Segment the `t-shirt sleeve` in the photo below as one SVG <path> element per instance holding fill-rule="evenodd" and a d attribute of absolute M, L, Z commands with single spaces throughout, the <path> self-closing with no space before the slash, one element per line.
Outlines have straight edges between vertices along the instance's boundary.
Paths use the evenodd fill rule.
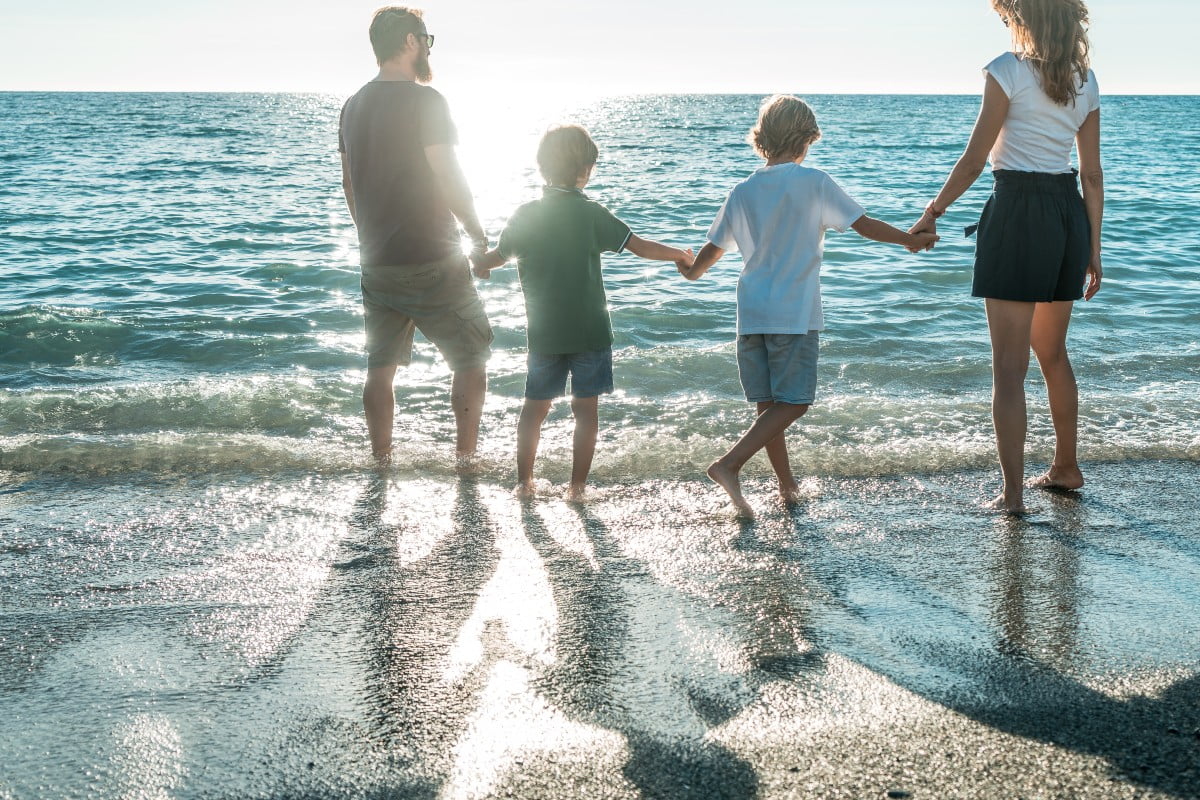
<path fill-rule="evenodd" d="M 825 174 L 821 189 L 822 209 L 822 229 L 834 229 L 840 232 L 848 228 L 865 214 L 864 209 L 854 200 L 829 176 Z"/>
<path fill-rule="evenodd" d="M 497 246 L 497 250 L 503 258 L 507 260 L 520 255 L 521 251 L 521 214 L 519 209 L 508 221 L 500 235 Z"/>
<path fill-rule="evenodd" d="M 731 191 L 729 195 L 717 213 L 707 235 L 708 241 L 725 251 L 736 251 L 738 247 L 735 235 L 740 210 L 735 191 Z"/>
<path fill-rule="evenodd" d="M 996 80 L 1007 97 L 1012 98 L 1016 87 L 1016 70 L 1019 66 L 1019 62 L 1012 53 L 1005 53 L 992 61 L 982 69 L 985 76 L 990 75 Z"/>
<path fill-rule="evenodd" d="M 1100 98 L 1100 93 L 1095 73 L 1089 69 L 1087 76 L 1087 81 L 1084 87 L 1083 86 L 1087 102 L 1087 109 L 1089 114 L 1094 111 L 1100 108 L 1101 103 Z"/>
<path fill-rule="evenodd" d="M 457 130 L 451 118 L 448 105 L 444 97 L 432 88 L 425 93 L 425 99 L 419 125 L 419 134 L 422 146 L 447 145 L 454 145 L 458 143 Z"/>
<path fill-rule="evenodd" d="M 631 228 L 601 205 L 593 203 L 594 215 L 594 222 L 593 227 L 596 245 L 601 252 L 609 251 L 619 253 L 624 249 L 632 235 Z"/>
<path fill-rule="evenodd" d="M 344 104 L 339 114 L 338 133 L 338 149 L 339 153 L 347 153 L 344 135 L 344 125 L 345 107 Z"/>

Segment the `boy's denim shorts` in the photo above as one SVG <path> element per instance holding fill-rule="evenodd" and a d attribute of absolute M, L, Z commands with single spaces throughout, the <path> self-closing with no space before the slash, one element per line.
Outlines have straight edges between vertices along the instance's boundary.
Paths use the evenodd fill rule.
<path fill-rule="evenodd" d="M 819 342 L 819 330 L 802 334 L 750 334 L 737 336 L 737 358 L 739 374 L 746 398 L 750 402 L 772 402 L 799 405 L 811 405 L 815 398 Z"/>
<path fill-rule="evenodd" d="M 572 395 L 576 398 L 589 398 L 613 392 L 612 348 L 602 350 L 565 354 L 542 354 L 530 352 L 527 359 L 528 369 L 525 398 L 535 400 L 549 400 L 565 395 L 568 372 L 571 378 Z"/>

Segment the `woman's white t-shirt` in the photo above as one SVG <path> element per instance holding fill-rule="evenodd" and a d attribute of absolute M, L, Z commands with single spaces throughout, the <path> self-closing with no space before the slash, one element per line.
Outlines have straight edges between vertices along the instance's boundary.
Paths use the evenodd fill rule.
<path fill-rule="evenodd" d="M 1094 72 L 1089 69 L 1086 81 L 1076 84 L 1079 95 L 1065 106 L 1056 104 L 1042 89 L 1037 72 L 1032 63 L 1009 51 L 995 59 L 984 68 L 984 73 L 993 77 L 1009 99 L 1010 105 L 1007 117 L 990 155 L 993 169 L 1059 174 L 1071 172 L 1071 152 L 1075 137 L 1087 116 L 1100 107 L 1100 96 Z"/>
<path fill-rule="evenodd" d="M 845 230 L 866 213 L 825 172 L 791 163 L 762 168 L 734 187 L 708 231 L 708 240 L 724 250 L 739 249 L 745 264 L 737 285 L 737 334 L 801 334 L 824 329 L 819 279 L 825 229 Z"/>

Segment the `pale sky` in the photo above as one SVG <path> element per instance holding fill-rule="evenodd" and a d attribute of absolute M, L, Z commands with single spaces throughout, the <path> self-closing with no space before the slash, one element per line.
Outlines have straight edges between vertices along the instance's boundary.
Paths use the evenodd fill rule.
<path fill-rule="evenodd" d="M 428 29 L 438 37 L 432 55 L 436 87 L 460 94 L 499 98 L 665 92 L 928 93 L 977 93 L 983 84 L 978 68 L 1009 46 L 1008 33 L 985 0 L 605 0 L 430 0 L 424 4 Z M 381 2 L 354 0 L 105 0 L 0 0 L 0 90 L 312 91 L 348 95 L 375 72 L 366 32 L 371 13 Z M 1200 27 L 1199 0 L 1091 0 L 1093 63 L 1105 94 L 1200 94 L 1200 63 L 1193 40 Z"/>

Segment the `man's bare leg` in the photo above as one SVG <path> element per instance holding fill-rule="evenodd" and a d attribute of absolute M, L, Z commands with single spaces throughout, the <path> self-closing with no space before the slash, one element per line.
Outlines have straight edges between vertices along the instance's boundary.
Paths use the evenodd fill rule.
<path fill-rule="evenodd" d="M 997 449 L 1003 477 L 1003 492 L 986 507 L 1009 513 L 1023 513 L 1023 464 L 1027 422 L 1024 383 L 1029 361 L 1031 327 L 1035 304 L 1031 302 L 1008 301 L 988 298 L 985 303 L 992 347 L 993 371 L 993 390 L 992 411 Z"/>
<path fill-rule="evenodd" d="M 540 439 L 540 430 L 552 406 L 552 400 L 542 400 L 526 398 L 518 423 L 517 442 L 517 463 L 518 481 L 516 489 L 518 495 L 524 498 L 531 498 L 535 492 L 533 477 L 536 453 Z"/>
<path fill-rule="evenodd" d="M 749 517 L 755 516 L 753 510 L 741 492 L 739 474 L 740 470 L 751 457 L 774 439 L 781 436 L 787 428 L 807 411 L 810 406 L 781 403 L 771 403 L 769 407 L 759 414 L 750 428 L 730 451 L 709 466 L 707 475 L 725 490 L 741 515 Z"/>
<path fill-rule="evenodd" d="M 785 503 L 792 504 L 797 502 L 801 494 L 800 488 L 793 475 L 787 450 L 785 434 L 781 433 L 764 446 L 769 460 L 778 480 L 780 497 Z M 756 407 L 760 415 L 774 404 L 771 402 L 759 402 Z"/>
<path fill-rule="evenodd" d="M 575 423 L 573 442 L 573 462 L 571 478 L 567 498 L 575 503 L 583 500 L 587 479 L 593 459 L 598 433 L 598 396 L 587 398 L 573 398 L 571 405 Z"/>
<path fill-rule="evenodd" d="M 451 391 L 451 401 L 456 423 L 456 455 L 461 460 L 469 460 L 474 457 L 477 449 L 480 423 L 485 399 L 487 382 L 485 366 L 480 366 L 453 372 Z"/>
<path fill-rule="evenodd" d="M 1043 475 L 1030 479 L 1025 485 L 1036 488 L 1075 490 L 1084 486 L 1084 478 L 1079 468 L 1077 456 L 1078 390 L 1066 347 L 1066 340 L 1073 302 L 1036 303 L 1032 326 L 1031 343 L 1046 383 L 1051 414 L 1055 431 L 1055 454 L 1051 466 Z"/>
<path fill-rule="evenodd" d="M 385 465 L 390 463 L 392 444 L 395 399 L 392 385 L 397 368 L 396 364 L 387 366 L 368 369 L 363 392 L 363 404 L 370 441 L 372 454 L 378 464 Z"/>

